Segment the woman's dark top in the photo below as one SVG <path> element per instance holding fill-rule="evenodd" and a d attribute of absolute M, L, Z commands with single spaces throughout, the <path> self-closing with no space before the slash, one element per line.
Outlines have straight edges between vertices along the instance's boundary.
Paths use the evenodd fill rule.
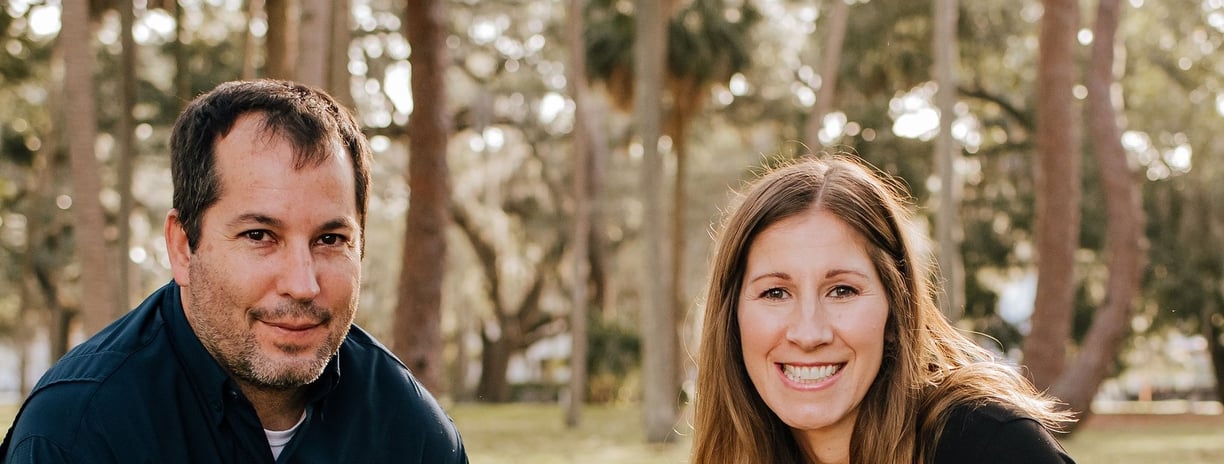
<path fill-rule="evenodd" d="M 984 463 L 1007 464 L 1075 464 L 1054 437 L 1037 421 L 1017 414 L 996 403 L 979 405 L 965 405 L 957 407 L 951 412 L 938 444 L 934 464 L 973 464 Z"/>

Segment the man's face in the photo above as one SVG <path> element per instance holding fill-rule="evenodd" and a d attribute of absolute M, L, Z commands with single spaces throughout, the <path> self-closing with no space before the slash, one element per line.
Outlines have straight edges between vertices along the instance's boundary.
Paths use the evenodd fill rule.
<path fill-rule="evenodd" d="M 317 166 L 294 167 L 292 145 L 282 137 L 261 130 L 263 116 L 250 113 L 239 118 L 232 130 L 215 144 L 216 166 L 221 186 L 219 200 L 204 212 L 198 249 L 191 253 L 175 212 L 170 215 L 166 226 L 175 278 L 184 290 L 184 309 L 191 326 L 207 350 L 237 381 L 261 388 L 290 389 L 315 381 L 346 335 L 353 320 L 359 298 L 361 233 L 356 208 L 354 174 L 347 152 L 335 144 L 333 156 Z"/>

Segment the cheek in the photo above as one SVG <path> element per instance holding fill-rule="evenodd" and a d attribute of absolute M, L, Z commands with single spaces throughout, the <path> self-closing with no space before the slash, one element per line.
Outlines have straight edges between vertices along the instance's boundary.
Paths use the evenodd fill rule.
<path fill-rule="evenodd" d="M 843 330 L 843 334 L 853 334 L 854 339 L 851 343 L 857 346 L 857 351 L 870 354 L 872 358 L 882 358 L 886 345 L 886 338 L 887 310 L 872 310 L 867 317 L 863 317 L 853 321 L 848 325 L 847 330 Z"/>
<path fill-rule="evenodd" d="M 742 349 L 746 363 L 753 363 L 757 357 L 763 356 L 770 346 L 772 346 L 779 332 L 777 325 L 762 314 L 750 310 L 738 312 L 737 320 Z"/>

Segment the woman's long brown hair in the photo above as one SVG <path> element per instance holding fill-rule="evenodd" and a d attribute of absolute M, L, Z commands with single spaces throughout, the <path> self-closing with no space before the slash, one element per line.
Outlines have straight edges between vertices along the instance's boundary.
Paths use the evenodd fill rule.
<path fill-rule="evenodd" d="M 889 312 L 886 324 L 884 357 L 879 373 L 860 404 L 851 442 L 850 456 L 853 463 L 918 463 L 930 461 L 949 409 L 958 405 L 994 401 L 1055 429 L 1070 418 L 1048 398 L 1041 395 L 1017 371 L 998 360 L 949 323 L 937 307 L 931 285 L 932 268 L 927 259 L 916 251 L 910 220 L 905 187 L 890 176 L 849 155 L 832 155 L 803 159 L 773 170 L 751 184 L 725 219 L 715 247 L 700 343 L 695 401 L 693 464 L 804 462 L 803 450 L 789 427 L 764 403 L 750 381 L 744 363 L 736 314 L 749 246 L 760 232 L 776 222 L 812 209 L 824 210 L 841 219 L 867 240 L 867 251 L 888 294 Z"/>

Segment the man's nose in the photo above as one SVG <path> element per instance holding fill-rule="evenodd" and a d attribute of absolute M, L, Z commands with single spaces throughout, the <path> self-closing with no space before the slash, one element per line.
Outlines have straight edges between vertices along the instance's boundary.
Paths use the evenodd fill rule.
<path fill-rule="evenodd" d="M 311 248 L 308 243 L 303 245 L 289 245 L 285 251 L 285 258 L 279 269 L 279 289 L 281 294 L 295 301 L 311 301 L 320 293 L 319 281 Z"/>

